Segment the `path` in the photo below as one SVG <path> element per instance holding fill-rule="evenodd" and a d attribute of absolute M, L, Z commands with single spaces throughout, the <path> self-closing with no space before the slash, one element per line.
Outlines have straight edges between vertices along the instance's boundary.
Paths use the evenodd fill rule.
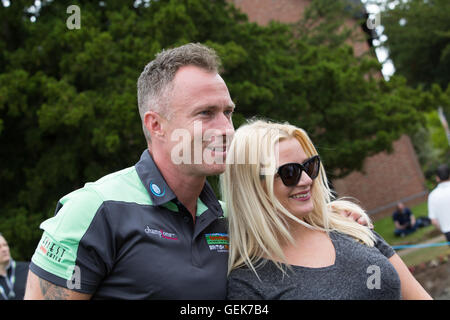
<path fill-rule="evenodd" d="M 443 242 L 447 241 L 444 235 L 442 234 L 440 235 L 422 242 L 419 244 L 423 244 L 436 243 Z M 407 248 L 397 251 L 396 251 L 400 257 L 410 253 L 421 249 L 419 248 Z"/>
<path fill-rule="evenodd" d="M 416 279 L 433 298 L 439 300 L 450 300 L 450 261 L 432 267 L 430 266 L 421 271 L 414 273 L 414 276 Z M 424 241 L 419 244 L 425 244 L 445 242 L 447 241 L 444 235 L 442 234 L 425 241 Z M 421 248 L 408 248 L 396 251 L 400 257 L 418 250 L 421 250 Z"/>

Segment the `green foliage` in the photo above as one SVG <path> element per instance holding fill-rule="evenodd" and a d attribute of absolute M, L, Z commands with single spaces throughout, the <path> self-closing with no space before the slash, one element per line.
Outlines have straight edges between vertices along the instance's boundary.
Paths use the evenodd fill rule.
<path fill-rule="evenodd" d="M 1 35 L 0 40 L 0 178 L 0 229 L 8 239 L 17 259 L 29 259 L 39 239 L 39 223 L 52 215 L 57 201 L 64 195 L 108 173 L 133 165 L 146 146 L 137 109 L 136 96 L 136 81 L 144 66 L 162 49 L 190 42 L 206 43 L 217 50 L 223 61 L 223 76 L 237 106 L 234 122 L 236 127 L 254 115 L 281 121 L 288 121 L 307 130 L 318 148 L 330 175 L 339 176 L 360 168 L 365 157 L 386 149 L 403 133 L 412 131 L 425 120 L 420 112 L 436 107 L 436 97 L 419 89 L 409 88 L 402 77 L 394 77 L 387 83 L 379 77 L 379 63 L 366 55 L 355 58 L 351 47 L 343 43 L 349 34 L 347 29 L 332 28 L 326 21 L 336 15 L 335 7 L 326 5 L 326 1 L 316 1 L 309 14 L 310 20 L 319 17 L 323 24 L 307 26 L 312 32 L 301 31 L 306 25 L 291 26 L 275 23 L 263 27 L 247 21 L 247 17 L 223 0 L 175 0 L 141 1 L 139 6 L 133 6 L 133 1 L 43 1 L 34 23 L 29 20 L 31 13 L 26 11 L 34 1 L 14 0 L 9 7 L 0 6 Z M 66 7 L 78 4 L 81 10 L 81 29 L 68 30 Z M 210 178 L 214 185 L 218 178 Z"/>
<path fill-rule="evenodd" d="M 423 85 L 430 88 L 434 82 L 438 84 L 443 88 L 448 88 L 450 77 L 450 2 L 446 0 L 438 0 L 428 1 L 420 0 L 398 1 L 389 0 L 398 4 L 393 8 L 382 13 L 381 20 L 384 30 L 388 38 L 385 44 L 389 49 L 389 56 L 393 60 L 397 73 L 404 76 L 412 86 Z"/>
<path fill-rule="evenodd" d="M 432 97 L 430 103 L 435 107 L 425 115 L 426 122 L 411 135 L 413 143 L 423 170 L 427 179 L 428 188 L 434 188 L 434 172 L 438 165 L 450 161 L 450 152 L 449 143 L 442 125 L 437 116 L 437 106 L 442 107 L 447 119 L 450 119 L 450 18 L 450 2 L 446 0 L 440 0 L 426 1 L 422 0 L 394 1 L 390 0 L 383 4 L 386 10 L 382 12 L 381 20 L 387 40 L 383 45 L 389 49 L 389 56 L 393 61 L 397 74 L 405 77 L 409 85 L 427 89 Z M 375 1 L 381 4 L 381 1 Z"/>

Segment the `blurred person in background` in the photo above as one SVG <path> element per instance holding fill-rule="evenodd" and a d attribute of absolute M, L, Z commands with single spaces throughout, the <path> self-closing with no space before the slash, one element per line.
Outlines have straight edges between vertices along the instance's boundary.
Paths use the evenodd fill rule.
<path fill-rule="evenodd" d="M 436 179 L 438 186 L 429 194 L 428 201 L 428 213 L 430 218 L 433 225 L 440 230 L 445 235 L 448 242 L 450 242 L 450 169 L 448 165 L 444 164 L 438 167 L 436 171 Z"/>
<path fill-rule="evenodd" d="M 0 300 L 22 300 L 24 296 L 29 263 L 25 262 L 17 262 L 11 257 L 8 243 L 0 232 Z"/>
<path fill-rule="evenodd" d="M 397 236 L 405 236 L 412 233 L 416 231 L 417 227 L 416 226 L 416 220 L 413 214 L 409 208 L 405 207 L 402 202 L 398 202 L 397 206 L 397 210 L 393 214 L 393 220 L 395 225 L 395 229 L 394 234 Z"/>

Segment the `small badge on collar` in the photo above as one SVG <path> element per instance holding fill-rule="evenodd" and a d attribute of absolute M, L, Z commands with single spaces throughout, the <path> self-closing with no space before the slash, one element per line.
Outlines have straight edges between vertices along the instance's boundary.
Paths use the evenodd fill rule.
<path fill-rule="evenodd" d="M 156 197 L 161 197 L 165 195 L 165 188 L 161 191 L 160 187 L 152 182 L 150 182 L 150 189 L 153 195 L 158 196 Z"/>

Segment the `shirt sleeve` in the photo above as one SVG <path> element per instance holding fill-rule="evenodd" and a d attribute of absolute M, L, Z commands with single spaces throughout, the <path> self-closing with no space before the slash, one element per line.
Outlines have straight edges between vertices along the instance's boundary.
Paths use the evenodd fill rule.
<path fill-rule="evenodd" d="M 406 212 L 409 218 L 413 215 L 412 211 L 408 208 L 405 208 L 405 212 Z"/>
<path fill-rule="evenodd" d="M 92 236 L 86 237 L 89 230 L 98 229 L 92 224 L 100 224 L 98 212 L 102 210 L 103 202 L 99 195 L 93 190 L 84 188 L 75 191 L 61 199 L 57 207 L 57 212 L 55 216 L 43 222 L 40 227 L 44 230 L 42 237 L 31 260 L 30 270 L 38 276 L 54 284 L 84 293 L 94 293 L 98 285 L 105 274 L 112 259 L 110 245 L 114 242 L 110 239 L 111 234 L 105 226 L 101 233 L 97 232 L 94 240 Z"/>
<path fill-rule="evenodd" d="M 435 210 L 433 200 L 433 195 L 431 192 L 430 195 L 428 197 L 428 217 L 431 219 L 436 219 L 437 217 L 435 213 Z"/>
<path fill-rule="evenodd" d="M 398 220 L 397 213 L 398 212 L 394 212 L 392 216 L 392 218 L 394 222 Z"/>
<path fill-rule="evenodd" d="M 372 230 L 373 233 L 376 239 L 375 247 L 385 256 L 388 258 L 392 257 L 396 252 L 395 251 L 378 233 Z"/>

